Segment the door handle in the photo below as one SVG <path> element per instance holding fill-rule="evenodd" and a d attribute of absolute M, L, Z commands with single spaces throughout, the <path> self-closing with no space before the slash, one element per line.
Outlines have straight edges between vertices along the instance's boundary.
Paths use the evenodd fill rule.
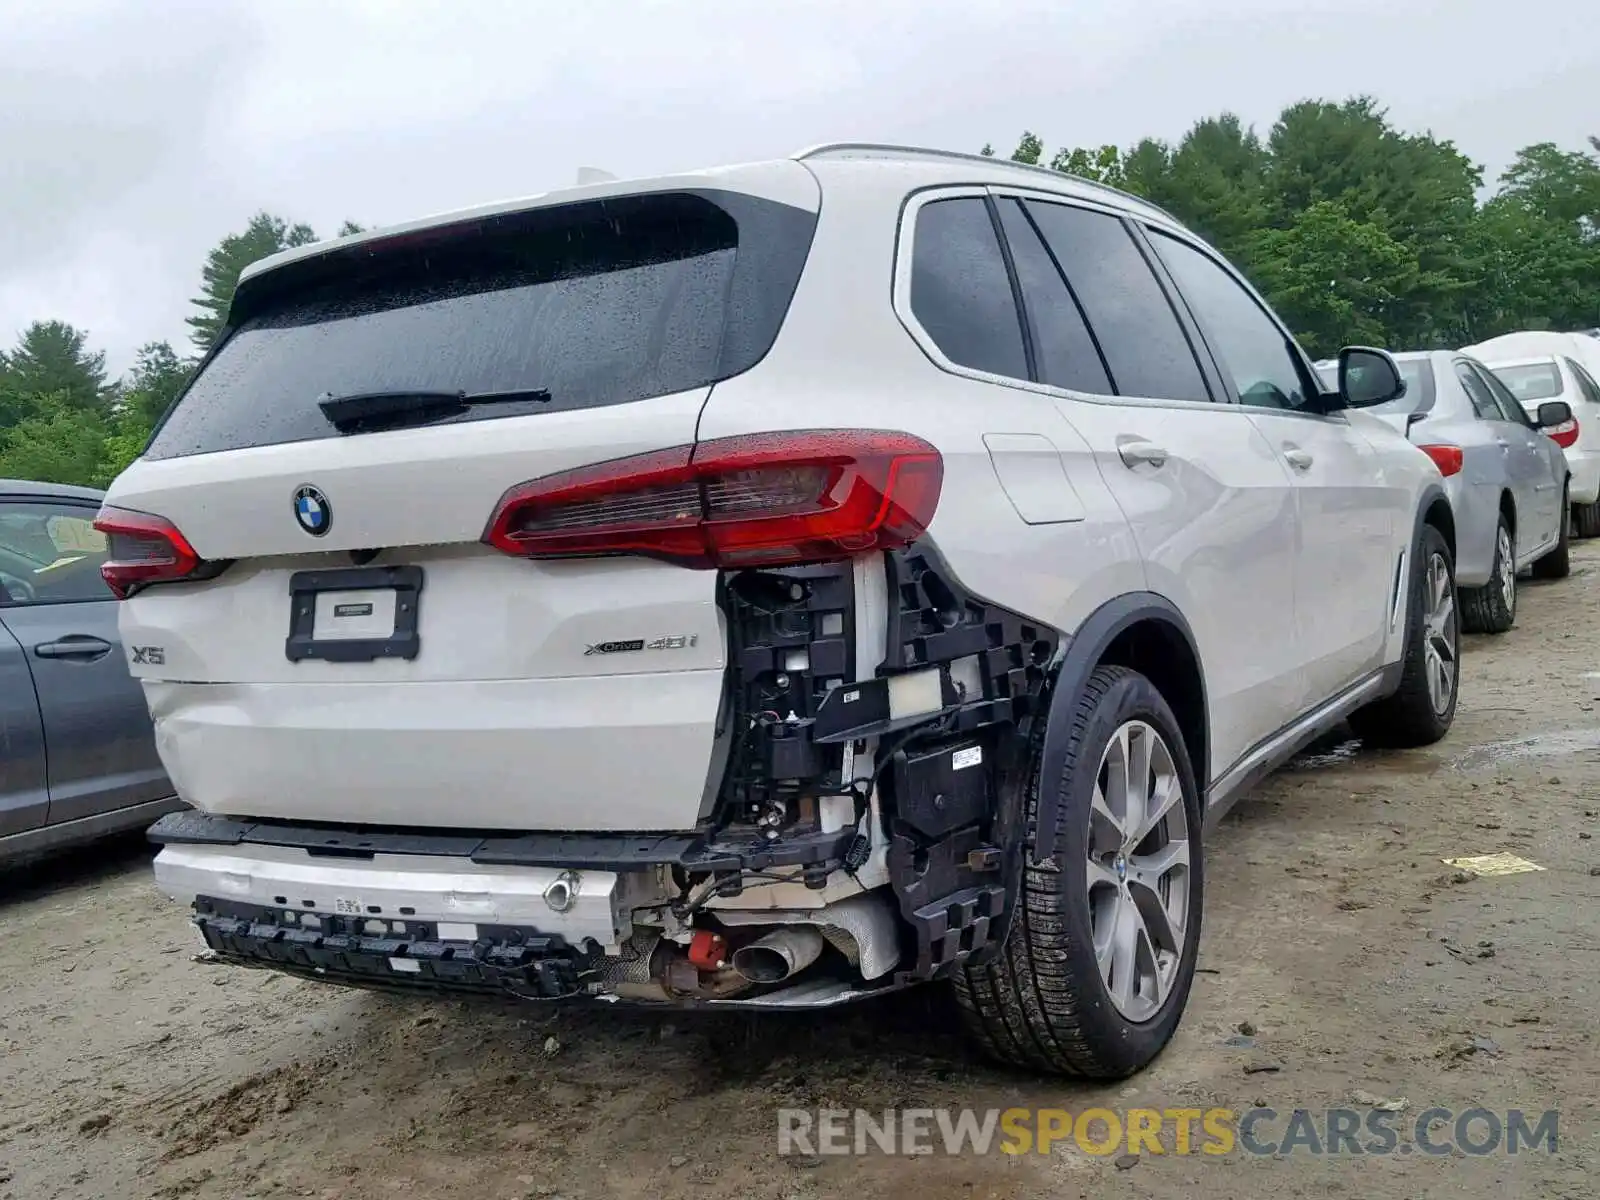
<path fill-rule="evenodd" d="M 1286 462 L 1296 470 L 1304 471 L 1310 468 L 1314 460 L 1310 453 L 1300 448 L 1291 446 L 1284 449 L 1283 456 Z"/>
<path fill-rule="evenodd" d="M 1118 452 L 1126 467 L 1133 468 L 1143 465 L 1159 468 L 1167 461 L 1168 453 L 1164 447 L 1142 439 L 1131 438 L 1118 444 Z"/>
<path fill-rule="evenodd" d="M 37 644 L 33 649 L 34 656 L 46 659 L 75 659 L 87 661 L 95 661 L 110 653 L 113 647 L 108 641 L 88 635 L 69 635 L 56 641 Z"/>

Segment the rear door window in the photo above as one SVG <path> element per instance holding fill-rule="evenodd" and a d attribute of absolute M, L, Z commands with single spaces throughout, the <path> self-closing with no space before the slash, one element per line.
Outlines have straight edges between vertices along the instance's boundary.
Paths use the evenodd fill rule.
<path fill-rule="evenodd" d="M 1194 352 L 1166 294 L 1128 228 L 1118 217 L 1066 204 L 1029 200 L 1025 206 L 1068 281 L 1091 326 L 1118 395 L 1203 402 L 1211 399 Z"/>
<path fill-rule="evenodd" d="M 615 405 L 702 387 L 754 366 L 774 341 L 809 250 L 815 213 L 734 192 L 648 194 L 539 209 L 334 251 L 320 258 L 287 265 L 242 285 L 231 319 L 236 326 L 158 429 L 145 456 L 156 459 L 339 436 L 317 402 L 326 398 L 395 392 L 522 393 L 523 399 L 479 405 L 429 424 Z M 526 398 L 543 389 L 548 399 Z"/>
<path fill-rule="evenodd" d="M 1525 409 L 1505 386 L 1485 367 L 1475 362 L 1468 364 L 1473 373 L 1489 391 L 1504 419 L 1518 425 L 1532 427 L 1534 422 Z"/>
<path fill-rule="evenodd" d="M 913 229 L 910 304 L 912 314 L 944 356 L 958 366 L 1016 379 L 1030 378 L 1017 307 L 1004 257 L 986 199 L 972 196 L 928 201 L 916 213 Z"/>
<path fill-rule="evenodd" d="M 1477 417 L 1487 420 L 1503 420 L 1507 418 L 1496 401 L 1492 391 L 1485 381 L 1479 378 L 1468 363 L 1459 360 L 1454 364 L 1457 377 L 1467 394 Z"/>
<path fill-rule="evenodd" d="M 1060 388 L 1105 395 L 1113 394 L 1109 376 L 1077 300 L 1018 199 L 1001 199 L 997 205 L 1023 298 L 1023 304 L 1032 333 L 1039 381 Z"/>

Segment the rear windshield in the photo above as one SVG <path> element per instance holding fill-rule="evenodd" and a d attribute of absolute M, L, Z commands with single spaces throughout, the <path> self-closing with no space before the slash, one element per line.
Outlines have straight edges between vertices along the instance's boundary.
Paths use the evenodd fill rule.
<path fill-rule="evenodd" d="M 1397 363 L 1402 378 L 1406 384 L 1405 394 L 1399 398 L 1362 410 L 1376 414 L 1405 415 L 1430 412 L 1435 402 L 1435 382 L 1432 364 L 1428 359 L 1400 359 Z M 1325 390 L 1329 392 L 1338 392 L 1338 371 L 1337 364 L 1317 366 L 1316 370 Z"/>
<path fill-rule="evenodd" d="M 705 386 L 752 367 L 771 348 L 809 250 L 815 214 L 735 192 L 650 194 L 535 210 L 368 247 L 354 246 L 247 281 L 235 301 L 230 333 L 155 433 L 145 457 L 157 459 L 340 436 L 317 402 L 323 398 L 389 392 L 548 393 L 548 399 L 496 402 L 425 423 L 437 424 L 620 404 Z"/>
<path fill-rule="evenodd" d="M 1554 361 L 1545 363 L 1491 367 L 1492 371 L 1507 387 L 1519 401 L 1525 404 L 1559 396 L 1564 389 L 1560 373 Z"/>

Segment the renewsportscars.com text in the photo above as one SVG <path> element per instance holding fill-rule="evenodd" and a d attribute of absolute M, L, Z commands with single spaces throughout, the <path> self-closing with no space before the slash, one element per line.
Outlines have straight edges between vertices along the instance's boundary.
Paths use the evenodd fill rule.
<path fill-rule="evenodd" d="M 1319 1156 L 1507 1154 L 1557 1150 L 1559 1111 L 1427 1108 L 1414 1115 L 1377 1109 L 1336 1108 L 1285 1112 L 1260 1107 L 1241 1110 L 1222 1108 L 1012 1109 L 778 1110 L 778 1150 L 781 1155 L 1047 1154 L 1071 1149 L 1090 1155 L 1304 1155 Z"/>

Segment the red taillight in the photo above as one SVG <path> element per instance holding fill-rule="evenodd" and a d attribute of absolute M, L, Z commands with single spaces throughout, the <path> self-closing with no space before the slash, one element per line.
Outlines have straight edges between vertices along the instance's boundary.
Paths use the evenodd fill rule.
<path fill-rule="evenodd" d="M 920 538 L 933 517 L 942 485 L 942 458 L 933 446 L 907 433 L 865 430 L 811 430 L 730 437 L 599 464 L 541 478 L 510 488 L 497 505 L 482 540 L 506 553 L 530 558 L 641 554 L 699 568 L 791 565 L 836 560 L 869 551 L 905 547 Z"/>
<path fill-rule="evenodd" d="M 1570 447 L 1575 444 L 1579 436 L 1579 423 L 1575 417 L 1561 424 L 1544 431 L 1556 444 L 1564 449 Z"/>
<path fill-rule="evenodd" d="M 193 574 L 200 566 L 202 561 L 177 527 L 161 516 L 107 506 L 101 508 L 93 526 L 108 536 L 108 556 L 101 566 L 101 573 L 107 585 L 119 599 L 124 598 L 135 588 L 145 584 L 183 579 Z"/>
<path fill-rule="evenodd" d="M 1463 451 L 1460 447 L 1440 445 L 1423 445 L 1419 447 L 1434 461 L 1442 475 L 1448 477 L 1460 472 L 1463 466 Z"/>

